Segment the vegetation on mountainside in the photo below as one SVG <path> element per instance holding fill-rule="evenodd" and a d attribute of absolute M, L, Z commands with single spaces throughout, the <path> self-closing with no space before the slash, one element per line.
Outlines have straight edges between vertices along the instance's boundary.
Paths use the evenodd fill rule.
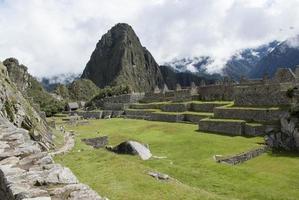
<path fill-rule="evenodd" d="M 64 103 L 60 102 L 50 95 L 36 79 L 28 73 L 27 67 L 19 63 L 18 59 L 12 58 L 7 58 L 3 63 L 6 67 L 10 78 L 17 88 L 31 104 L 37 111 L 41 111 L 45 112 L 47 116 L 51 116 L 54 114 L 62 111 L 64 107 Z"/>
<path fill-rule="evenodd" d="M 99 89 L 91 80 L 85 79 L 77 79 L 70 84 L 68 85 L 58 84 L 55 89 L 54 92 L 56 94 L 62 97 L 64 100 L 69 101 L 88 101 L 90 100 L 99 93 L 100 90 Z"/>
<path fill-rule="evenodd" d="M 92 120 L 88 125 L 80 126 L 69 126 L 65 127 L 75 131 L 76 139 L 76 147 L 68 154 L 56 157 L 56 161 L 65 165 L 71 169 L 83 183 L 87 184 L 104 196 L 114 199 L 143 199 L 147 200 L 154 199 L 235 199 L 243 200 L 247 199 L 266 200 L 274 200 L 297 199 L 299 195 L 298 187 L 299 183 L 299 159 L 291 154 L 276 154 L 268 153 L 236 166 L 216 163 L 213 159 L 213 155 L 230 155 L 240 153 L 258 146 L 258 143 L 264 140 L 260 137 L 247 138 L 238 136 L 229 136 L 197 132 L 197 125 L 155 122 L 140 120 L 113 119 L 111 120 Z M 135 140 L 149 145 L 154 156 L 166 156 L 166 159 L 151 159 L 144 162 L 137 157 L 128 155 L 119 155 L 109 152 L 104 149 L 95 149 L 84 144 L 80 139 L 98 137 L 98 133 L 109 136 L 109 145 L 116 145 L 125 140 Z M 170 175 L 174 180 L 167 182 L 159 181 L 147 175 L 147 171 L 156 171 Z"/>
<path fill-rule="evenodd" d="M 80 79 L 76 80 L 68 86 L 69 96 L 71 100 L 82 101 L 88 101 L 98 94 L 99 90 L 99 89 L 91 80 L 85 79 Z"/>
<path fill-rule="evenodd" d="M 31 77 L 29 81 L 30 81 L 30 85 L 27 89 L 26 92 L 26 96 L 33 105 L 33 107 L 35 107 L 34 103 L 35 104 L 39 105 L 39 109 L 44 112 L 45 112 L 46 116 L 53 116 L 53 115 L 62 111 L 63 111 L 65 104 L 65 103 L 54 98 L 47 92 L 46 92 L 42 86 L 35 78 Z"/>
<path fill-rule="evenodd" d="M 100 89 L 97 95 L 88 102 L 86 103 L 86 107 L 88 107 L 94 109 L 96 108 L 96 102 L 98 102 L 107 97 L 116 96 L 124 94 L 128 94 L 131 93 L 131 90 L 129 86 L 125 86 L 121 85 L 120 86 L 110 87 L 110 86 L 103 88 L 105 89 Z"/>

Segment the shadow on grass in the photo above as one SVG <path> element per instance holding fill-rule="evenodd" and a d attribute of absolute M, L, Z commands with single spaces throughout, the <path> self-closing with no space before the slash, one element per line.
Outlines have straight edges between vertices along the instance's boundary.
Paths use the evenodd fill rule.
<path fill-rule="evenodd" d="M 207 134 L 218 135 L 230 137 L 238 137 L 251 138 L 255 138 L 259 137 L 262 138 L 265 137 L 260 135 L 258 136 L 241 135 L 231 135 L 223 133 L 219 133 L 206 131 L 204 132 L 199 130 L 195 130 L 195 132 L 202 134 Z"/>
<path fill-rule="evenodd" d="M 270 150 L 269 152 L 268 150 L 268 155 L 272 157 L 286 157 L 295 158 L 299 158 L 299 152 L 289 152 L 281 150 Z"/>

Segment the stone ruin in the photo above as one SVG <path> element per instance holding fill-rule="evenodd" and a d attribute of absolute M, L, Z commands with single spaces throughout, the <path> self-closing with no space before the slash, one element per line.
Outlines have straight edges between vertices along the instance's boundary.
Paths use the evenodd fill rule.
<path fill-rule="evenodd" d="M 103 200 L 100 196 L 86 185 L 80 183 L 74 174 L 67 168 L 55 163 L 47 151 L 43 151 L 39 144 L 31 139 L 30 136 L 26 130 L 21 128 L 17 128 L 7 120 L 1 117 L 0 120 L 1 123 L 0 128 L 0 200 L 36 200 L 40 199 L 45 200 L 76 200 L 80 199 L 93 200 Z"/>

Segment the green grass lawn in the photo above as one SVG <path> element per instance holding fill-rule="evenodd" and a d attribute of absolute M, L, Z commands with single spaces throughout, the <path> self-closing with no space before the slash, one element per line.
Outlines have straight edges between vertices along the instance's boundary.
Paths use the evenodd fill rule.
<path fill-rule="evenodd" d="M 165 200 L 194 199 L 225 199 L 229 200 L 234 199 L 287 200 L 294 200 L 299 198 L 299 158 L 291 155 L 276 155 L 266 154 L 240 165 L 234 166 L 216 163 L 211 157 L 216 154 L 227 155 L 239 153 L 257 147 L 262 138 L 246 138 L 202 133 L 197 131 L 197 125 L 174 123 L 169 123 L 122 119 L 114 119 L 110 120 L 93 120 L 87 125 L 67 128 L 74 130 L 76 135 L 76 146 L 70 153 L 55 158 L 56 161 L 72 169 L 82 183 L 86 183 L 101 195 L 106 196 L 111 200 L 151 200 L 160 199 Z M 126 155 L 118 155 L 102 149 L 95 150 L 81 142 L 82 138 L 96 137 L 102 135 L 109 135 L 110 145 L 115 145 L 125 140 L 136 140 L 149 145 L 154 156 L 166 156 L 166 159 L 151 159 L 147 161 L 143 161 L 137 157 Z M 149 170 L 166 173 L 176 180 L 166 182 L 158 181 L 146 174 Z"/>

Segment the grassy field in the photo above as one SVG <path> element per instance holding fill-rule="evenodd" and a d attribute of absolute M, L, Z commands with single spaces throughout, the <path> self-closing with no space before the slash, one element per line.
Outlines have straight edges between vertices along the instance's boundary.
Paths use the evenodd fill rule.
<path fill-rule="evenodd" d="M 274 154 L 266 154 L 240 165 L 234 166 L 215 163 L 212 158 L 214 154 L 228 155 L 242 152 L 255 147 L 264 139 L 254 138 L 235 137 L 213 134 L 206 134 L 197 131 L 197 126 L 188 124 L 155 122 L 139 120 L 117 119 L 110 120 L 94 120 L 88 125 L 67 128 L 75 131 L 76 137 L 76 146 L 69 154 L 56 157 L 55 160 L 71 168 L 81 181 L 89 185 L 101 195 L 106 196 L 111 200 L 135 200 L 139 199 L 148 200 L 160 199 L 165 200 L 194 199 L 243 199 L 278 200 L 294 200 L 299 198 L 299 158 L 291 155 Z M 81 138 L 88 138 L 108 134 L 111 145 L 115 145 L 125 140 L 136 140 L 149 145 L 154 156 L 166 156 L 168 159 L 151 159 L 147 161 L 142 161 L 137 157 L 126 155 L 118 155 L 102 149 L 95 150 L 81 142 Z M 166 182 L 158 181 L 147 175 L 147 171 L 156 171 L 168 174 L 176 180 Z"/>

